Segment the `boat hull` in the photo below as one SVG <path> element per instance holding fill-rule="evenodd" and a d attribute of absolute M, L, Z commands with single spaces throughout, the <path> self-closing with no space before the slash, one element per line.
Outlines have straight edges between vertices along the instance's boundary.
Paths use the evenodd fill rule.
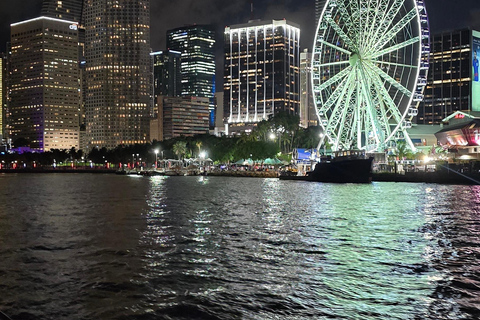
<path fill-rule="evenodd" d="M 324 162 L 317 163 L 314 170 L 308 173 L 307 180 L 312 181 L 321 182 L 344 183 L 371 183 L 372 179 L 372 166 L 373 158 L 369 158 L 367 159 L 347 159 L 338 161 Z"/>

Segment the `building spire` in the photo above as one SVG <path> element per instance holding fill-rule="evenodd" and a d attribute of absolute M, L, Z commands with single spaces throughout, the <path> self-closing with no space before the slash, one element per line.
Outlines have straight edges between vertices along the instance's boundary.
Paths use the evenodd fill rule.
<path fill-rule="evenodd" d="M 250 3 L 250 11 L 251 9 L 250 16 L 250 20 L 253 21 L 254 19 L 254 5 L 253 0 L 251 0 Z"/>

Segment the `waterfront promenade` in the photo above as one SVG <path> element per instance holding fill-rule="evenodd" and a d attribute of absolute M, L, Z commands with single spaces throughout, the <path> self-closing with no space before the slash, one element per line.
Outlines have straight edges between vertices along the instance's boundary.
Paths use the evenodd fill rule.
<path fill-rule="evenodd" d="M 406 172 L 401 174 L 397 173 L 373 173 L 372 177 L 372 181 L 377 182 L 397 182 L 420 183 L 454 184 L 463 185 L 480 185 L 480 174 L 464 173 L 454 170 L 433 172 Z M 41 168 L 27 169 L 1 169 L 0 174 L 11 174 L 34 173 L 42 174 L 51 173 L 74 173 L 81 174 L 85 173 L 92 174 L 116 174 L 120 173 L 117 169 L 95 168 L 54 168 Z M 214 170 L 203 173 L 189 174 L 180 172 L 175 176 L 194 175 L 222 176 L 233 177 L 271 178 L 278 178 L 280 173 L 275 170 L 264 171 L 244 170 Z M 163 172 L 151 170 L 138 171 L 132 170 L 127 172 L 123 172 L 123 174 L 140 175 L 150 176 L 155 175 L 168 175 Z M 307 181 L 306 176 L 303 180 L 301 176 L 296 179 L 290 179 L 300 181 Z"/>

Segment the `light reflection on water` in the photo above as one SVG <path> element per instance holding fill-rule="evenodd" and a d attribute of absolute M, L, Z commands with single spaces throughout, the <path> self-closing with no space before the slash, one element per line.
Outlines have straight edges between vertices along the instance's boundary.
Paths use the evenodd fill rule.
<path fill-rule="evenodd" d="M 0 178 L 0 257 L 0 309 L 16 319 L 71 319 L 72 314 L 78 319 L 438 319 L 476 319 L 480 315 L 479 286 L 480 226 L 479 219 L 480 187 L 416 184 L 375 183 L 368 185 L 341 185 L 248 178 L 200 177 L 141 177 L 63 174 L 59 175 L 6 175 Z"/>

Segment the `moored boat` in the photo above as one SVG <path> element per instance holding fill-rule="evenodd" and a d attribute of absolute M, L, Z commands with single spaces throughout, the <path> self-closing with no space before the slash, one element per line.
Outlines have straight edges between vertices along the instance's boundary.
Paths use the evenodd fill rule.
<path fill-rule="evenodd" d="M 372 169 L 373 157 L 368 157 L 363 150 L 349 150 L 336 152 L 333 156 L 322 158 L 321 161 L 316 164 L 314 170 L 307 173 L 307 177 L 306 180 L 320 182 L 347 183 L 370 183 L 372 180 Z"/>

